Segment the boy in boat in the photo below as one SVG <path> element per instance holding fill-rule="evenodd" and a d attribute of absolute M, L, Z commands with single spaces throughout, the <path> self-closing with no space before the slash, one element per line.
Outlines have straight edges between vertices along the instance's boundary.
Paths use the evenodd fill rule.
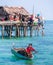
<path fill-rule="evenodd" d="M 31 45 L 30 43 L 26 49 L 26 53 L 27 52 L 29 57 L 32 57 L 32 54 L 33 50 L 36 54 L 37 51 L 32 47 L 32 43 Z"/>
<path fill-rule="evenodd" d="M 32 43 L 31 45 L 30 43 L 26 49 L 22 48 L 14 48 L 18 53 L 24 56 L 31 58 L 32 56 L 32 54 L 33 50 L 36 54 L 37 51 L 32 47 Z"/>

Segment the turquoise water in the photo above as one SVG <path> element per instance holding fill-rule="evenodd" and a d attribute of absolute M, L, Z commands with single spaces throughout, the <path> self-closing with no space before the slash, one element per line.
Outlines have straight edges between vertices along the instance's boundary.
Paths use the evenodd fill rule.
<path fill-rule="evenodd" d="M 45 31 L 44 29 L 45 33 L 45 35 L 43 38 L 41 35 L 37 36 L 29 37 L 20 38 L 6 39 L 0 39 L 0 65 L 53 65 L 53 29 L 52 31 L 53 25 L 53 21 L 46 21 L 45 26 Z M 32 42 L 33 43 L 33 47 L 39 52 L 33 56 L 35 57 L 31 60 L 26 60 L 17 58 L 11 53 L 12 43 L 15 43 L 15 47 L 21 47 L 25 48 L 28 44 L 29 43 Z"/>

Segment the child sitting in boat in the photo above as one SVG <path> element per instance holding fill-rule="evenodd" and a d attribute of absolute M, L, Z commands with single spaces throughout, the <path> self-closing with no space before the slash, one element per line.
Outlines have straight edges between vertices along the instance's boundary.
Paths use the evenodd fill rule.
<path fill-rule="evenodd" d="M 36 54 L 37 51 L 32 47 L 32 43 L 31 45 L 30 43 L 26 49 L 22 48 L 14 48 L 17 52 L 18 53 L 22 55 L 27 57 L 32 58 L 32 54 L 33 50 Z"/>
<path fill-rule="evenodd" d="M 37 51 L 32 47 L 32 43 L 31 45 L 30 43 L 26 49 L 27 54 L 28 52 L 28 56 L 32 57 L 32 54 L 33 50 L 36 54 Z"/>

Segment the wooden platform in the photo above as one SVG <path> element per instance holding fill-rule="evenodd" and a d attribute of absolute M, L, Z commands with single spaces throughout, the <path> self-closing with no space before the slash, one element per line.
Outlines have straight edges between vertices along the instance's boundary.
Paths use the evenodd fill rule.
<path fill-rule="evenodd" d="M 12 32 L 12 28 L 15 27 L 16 28 L 15 32 L 16 30 L 16 37 L 20 37 L 20 30 L 22 32 L 23 29 L 23 36 L 27 36 L 27 31 L 29 30 L 27 30 L 29 26 L 30 29 L 29 28 L 30 32 L 30 36 L 32 36 L 33 32 L 33 28 L 35 28 L 35 31 L 37 29 L 37 25 L 31 24 L 32 25 L 28 25 L 28 23 L 27 22 L 23 22 L 13 21 L 0 21 L 0 25 L 2 28 L 2 39 L 4 36 L 4 31 L 6 31 L 7 32 L 9 37 L 11 38 Z M 7 29 L 6 30 L 6 28 L 7 28 Z"/>

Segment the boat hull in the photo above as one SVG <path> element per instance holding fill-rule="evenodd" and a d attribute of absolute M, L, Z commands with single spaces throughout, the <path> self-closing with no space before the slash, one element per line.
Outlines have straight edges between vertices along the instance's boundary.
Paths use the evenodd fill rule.
<path fill-rule="evenodd" d="M 18 53 L 18 51 L 17 53 L 15 49 L 11 49 L 12 55 L 13 53 L 16 57 L 24 59 L 32 59 L 32 56 L 31 58 L 24 56 L 21 54 Z"/>

